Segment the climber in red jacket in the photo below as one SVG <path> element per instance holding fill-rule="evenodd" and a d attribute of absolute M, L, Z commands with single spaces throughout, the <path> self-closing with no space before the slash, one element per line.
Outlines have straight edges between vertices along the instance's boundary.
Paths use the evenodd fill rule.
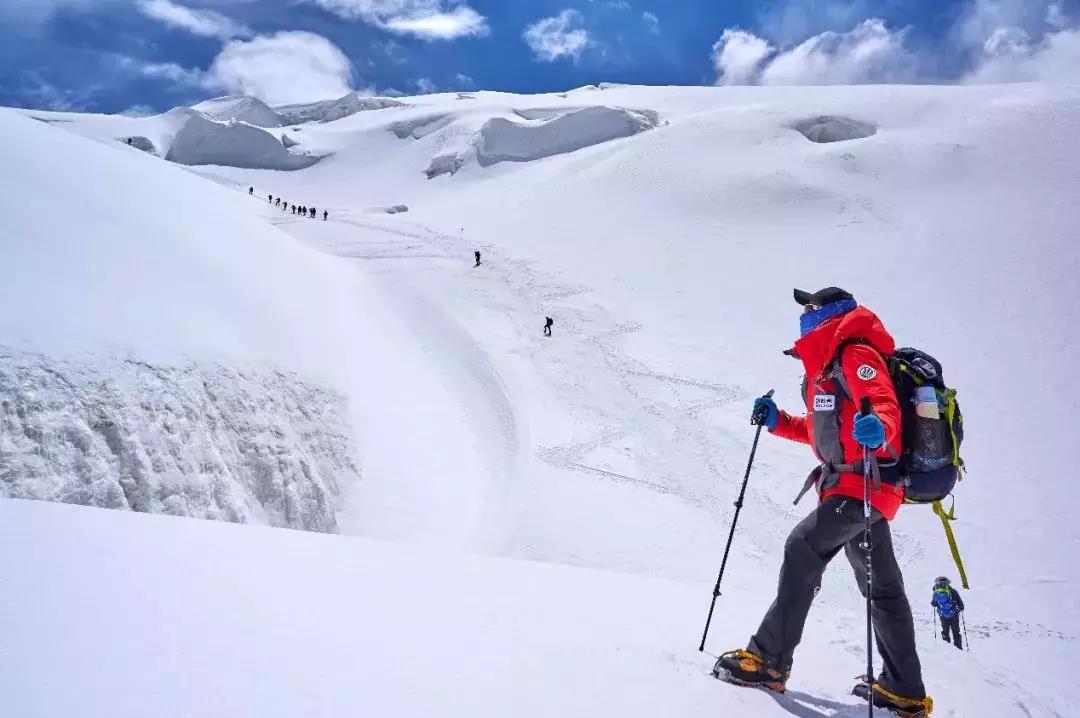
<path fill-rule="evenodd" d="M 894 518 L 905 495 L 896 460 L 901 451 L 901 409 L 883 356 L 895 352 L 894 341 L 877 317 L 844 290 L 832 287 L 811 293 L 796 289 L 793 296 L 804 311 L 800 319 L 801 338 L 786 353 L 802 361 L 805 371 L 803 390 L 805 416 L 794 416 L 780 410 L 769 395 L 754 401 L 772 434 L 811 445 L 820 464 L 810 474 L 799 497 L 815 487 L 820 500 L 815 510 L 795 527 L 786 541 L 776 597 L 746 648 L 726 652 L 717 660 L 716 671 L 736 683 L 784 692 L 812 601 L 820 588 L 822 575 L 828 563 L 843 549 L 865 596 L 867 570 L 863 539 L 865 529 L 863 451 L 872 450 L 880 461 L 881 485 L 872 487 L 871 506 L 872 615 L 875 637 L 883 668 L 870 687 L 860 684 L 874 704 L 916 716 L 928 716 L 933 704 L 925 692 L 915 642 L 913 616 L 893 549 L 889 521 Z M 870 397 L 875 412 L 863 415 L 857 411 L 863 397 Z"/>

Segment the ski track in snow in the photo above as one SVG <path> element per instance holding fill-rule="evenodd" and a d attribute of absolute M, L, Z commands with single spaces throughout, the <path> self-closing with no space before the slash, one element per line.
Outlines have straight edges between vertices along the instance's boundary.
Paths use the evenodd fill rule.
<path fill-rule="evenodd" d="M 708 412 L 748 398 L 750 394 L 738 386 L 657 371 L 622 350 L 619 340 L 642 329 L 639 323 L 613 317 L 602 305 L 588 299 L 591 287 L 561 283 L 526 260 L 507 257 L 489 246 L 482 246 L 483 265 L 475 270 L 469 261 L 474 246 L 458 234 L 443 232 L 415 222 L 372 215 L 363 210 L 334 208 L 330 221 L 269 214 L 270 221 L 322 251 L 360 263 L 363 271 L 377 278 L 382 292 L 403 308 L 395 312 L 407 322 L 425 351 L 437 351 L 445 378 L 443 384 L 459 405 L 462 420 L 474 428 L 477 437 L 500 436 L 503 441 L 460 445 L 461 454 L 445 457 L 448 464 L 473 462 L 473 452 L 481 452 L 484 478 L 457 489 L 474 493 L 463 505 L 483 505 L 483 519 L 477 535 L 487 537 L 474 545 L 499 550 L 500 518 L 511 509 L 499 503 L 502 489 L 530 470 L 517 453 L 523 450 L 559 473 L 640 489 L 710 511 L 719 524 L 727 525 L 743 464 L 725 462 L 725 455 L 745 455 L 750 436 L 735 436 L 708 421 Z M 499 366 L 543 377 L 555 394 L 566 425 L 580 428 L 563 441 L 526 446 L 531 436 L 518 430 L 514 399 L 500 374 Z M 903 565 L 920 559 L 927 552 L 917 537 L 897 531 L 897 555 Z M 776 502 L 769 490 L 750 485 L 748 495 L 797 521 L 805 509 Z M 557 317 L 554 338 L 545 341 L 539 332 L 544 315 Z M 466 326 L 447 313 L 467 306 L 479 312 Z M 770 527 L 750 537 L 755 544 L 776 541 L 778 529 Z M 488 324 L 508 326 L 512 334 L 493 338 L 486 335 Z M 687 457 L 674 460 L 669 456 L 674 441 Z M 595 381 L 607 382 L 608 391 L 589 391 Z M 744 553 L 755 557 L 765 553 L 750 544 Z"/>
<path fill-rule="evenodd" d="M 590 456 L 623 440 L 648 442 L 650 431 L 694 432 L 702 411 L 746 398 L 746 393 L 736 387 L 657 372 L 622 352 L 617 345 L 620 338 L 641 328 L 635 322 L 618 322 L 600 305 L 580 299 L 591 291 L 588 287 L 567 286 L 540 272 L 528 261 L 509 259 L 485 247 L 483 270 L 462 281 L 475 287 L 469 293 L 490 312 L 510 315 L 523 342 L 506 350 L 521 353 L 550 378 L 552 366 L 572 362 L 579 366 L 602 367 L 622 386 L 627 398 L 638 405 L 634 416 L 623 415 L 602 404 L 586 404 L 573 398 L 583 385 L 564 379 L 558 389 L 577 409 L 593 415 L 593 423 L 609 427 L 558 445 L 537 447 L 536 454 L 550 466 L 620 483 L 628 483 L 695 503 L 710 502 L 711 497 L 696 496 L 664 476 L 636 475 L 612 469 L 609 461 L 593 461 Z M 455 236 L 410 222 L 391 227 L 337 210 L 329 222 L 357 228 L 355 240 L 314 243 L 319 249 L 346 258 L 365 261 L 400 260 L 392 266 L 367 270 L 394 274 L 438 271 L 453 276 L 466 266 L 472 247 Z M 466 336 L 458 326 L 450 331 L 447 321 L 424 327 L 424 316 L 438 311 L 433 305 L 412 317 L 420 333 L 454 334 L 453 345 L 461 349 L 467 366 L 485 363 L 486 350 L 480 341 Z M 487 391 L 488 408 L 499 417 L 509 444 L 513 444 L 512 409 L 503 390 Z M 537 339 L 540 326 L 525 324 L 547 314 L 559 317 L 552 341 L 560 343 L 559 357 Z M 292 220 L 270 218 L 288 232 L 296 227 Z M 388 292 L 400 291 L 400 284 L 385 283 Z M 717 453 L 720 447 L 703 445 L 702 452 Z M 310 232 L 297 233 L 311 243 Z M 509 306 L 499 295 L 509 295 Z M 634 426 L 645 419 L 647 426 Z M 658 442 L 652 449 L 662 451 Z M 497 380 L 497 371 L 488 374 Z"/>

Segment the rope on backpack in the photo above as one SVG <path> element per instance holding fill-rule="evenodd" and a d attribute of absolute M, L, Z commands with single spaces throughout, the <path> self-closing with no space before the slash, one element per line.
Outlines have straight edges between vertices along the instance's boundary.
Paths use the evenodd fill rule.
<path fill-rule="evenodd" d="M 958 569 L 962 584 L 964 589 L 970 589 L 968 579 L 950 522 L 955 520 L 955 498 L 953 504 L 948 512 L 945 511 L 941 501 L 937 501 L 933 503 L 933 511 L 941 519 L 953 559 Z"/>

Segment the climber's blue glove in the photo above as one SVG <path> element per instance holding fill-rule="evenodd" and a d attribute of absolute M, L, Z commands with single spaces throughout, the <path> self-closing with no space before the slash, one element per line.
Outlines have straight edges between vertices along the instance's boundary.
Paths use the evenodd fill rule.
<path fill-rule="evenodd" d="M 865 415 L 856 413 L 852 434 L 853 438 L 864 447 L 874 450 L 882 446 L 885 441 L 885 430 L 884 426 L 878 417 L 872 414 Z"/>
<path fill-rule="evenodd" d="M 752 425 L 763 425 L 770 430 L 775 429 L 779 418 L 779 410 L 774 400 L 768 396 L 765 396 L 755 399 L 752 420 Z"/>

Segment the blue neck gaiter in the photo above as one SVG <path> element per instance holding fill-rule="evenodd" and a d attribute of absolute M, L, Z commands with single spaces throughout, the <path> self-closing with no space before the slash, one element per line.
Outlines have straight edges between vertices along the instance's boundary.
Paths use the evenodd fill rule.
<path fill-rule="evenodd" d="M 823 306 L 811 312 L 800 315 L 800 326 L 801 336 L 804 336 L 827 320 L 847 313 L 857 308 L 858 304 L 853 300 L 841 300 Z"/>

